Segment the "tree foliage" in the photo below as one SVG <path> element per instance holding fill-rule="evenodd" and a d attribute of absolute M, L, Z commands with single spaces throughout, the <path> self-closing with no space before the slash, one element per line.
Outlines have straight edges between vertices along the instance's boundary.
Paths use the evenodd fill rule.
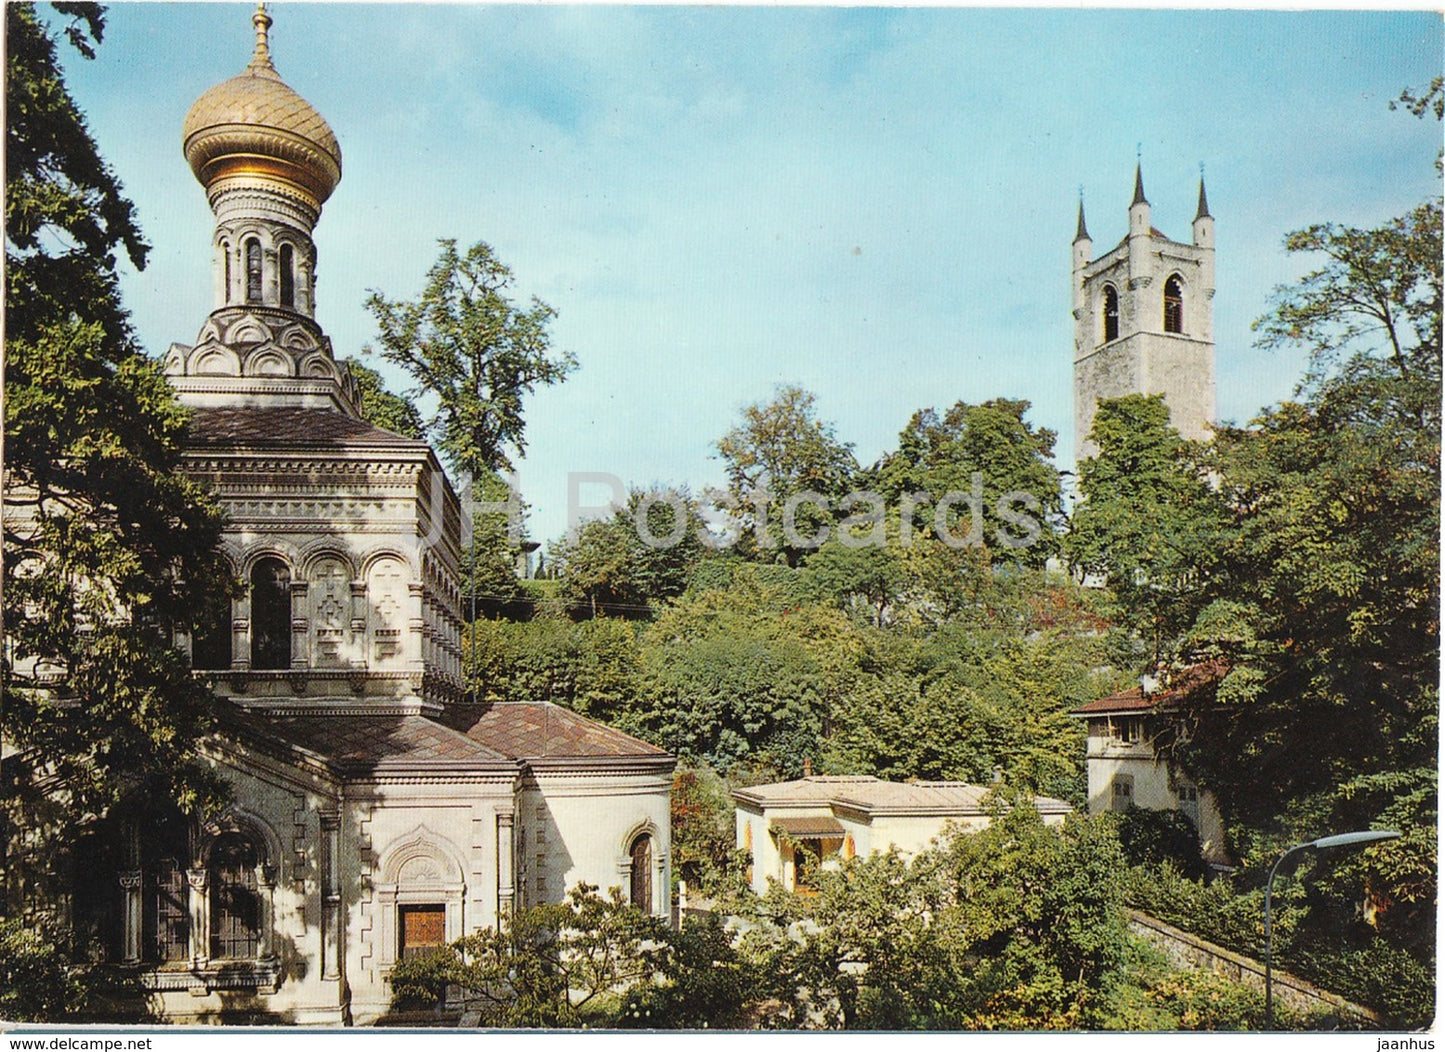
<path fill-rule="evenodd" d="M 209 725 L 210 696 L 171 644 L 171 634 L 205 618 L 230 596 L 231 572 L 219 550 L 221 519 L 218 509 L 180 469 L 186 419 L 160 372 L 138 349 L 117 292 L 115 253 L 123 250 L 140 267 L 146 251 L 130 207 L 63 85 L 55 39 L 29 4 L 7 5 L 7 342 L 5 367 L 4 616 L 6 643 L 3 723 L 7 745 L 4 803 L 14 831 L 7 869 L 10 895 L 53 894 L 56 860 L 79 833 L 124 795 L 151 791 L 195 809 L 219 790 L 195 757 L 195 745 Z M 66 4 L 56 10 L 73 20 L 64 32 L 88 56 L 104 25 L 98 7 Z"/>
<path fill-rule="evenodd" d="M 112 355 L 131 351 L 128 317 L 121 305 L 115 268 L 119 251 L 138 269 L 144 267 L 149 247 L 137 226 L 134 207 L 111 168 L 103 159 L 82 115 L 66 88 L 55 33 L 41 20 L 33 3 L 6 4 L 6 336 L 36 341 L 49 325 L 67 320 L 98 324 L 113 339 Z M 91 3 L 65 3 L 52 5 L 64 24 L 63 35 L 85 58 L 93 58 L 106 24 L 102 6 Z"/>
<path fill-rule="evenodd" d="M 1183 440 L 1171 425 L 1162 396 L 1132 395 L 1099 403 L 1090 434 L 1099 452 L 1079 465 L 1080 502 L 1071 519 L 1063 547 L 1076 572 L 1104 579 L 1117 603 L 1110 612 L 1116 621 L 1129 626 L 1146 642 L 1151 662 L 1167 657 L 1179 635 L 1192 623 L 1201 603 L 1201 585 L 1210 572 L 1221 536 L 1223 510 L 1199 462 L 1200 448 Z"/>
<path fill-rule="evenodd" d="M 479 1013 L 481 1025 L 506 1028 L 575 1027 L 588 1023 L 607 1025 L 615 1014 L 618 991 L 651 978 L 665 926 L 624 903 L 616 887 L 604 898 L 592 885 L 580 884 L 569 892 L 566 902 L 540 905 L 515 911 L 499 928 L 486 928 L 433 955 L 398 962 L 390 975 L 394 1008 L 427 1007 L 444 1001 L 449 987 L 458 987 L 464 1006 Z"/>
<path fill-rule="evenodd" d="M 552 565 L 560 568 L 561 591 L 574 617 L 617 616 L 634 620 L 651 618 L 659 604 L 682 595 L 698 562 L 708 554 L 702 539 L 705 528 L 697 503 L 685 489 L 658 488 L 651 490 L 632 489 L 625 506 L 615 508 L 611 517 L 586 521 L 554 550 Z"/>
<path fill-rule="evenodd" d="M 338 363 L 348 369 L 356 383 L 360 397 L 360 411 L 363 419 L 376 426 L 407 438 L 419 439 L 423 437 L 423 422 L 419 411 L 411 400 L 389 390 L 380 374 L 355 357 L 348 357 Z"/>
<path fill-rule="evenodd" d="M 549 326 L 556 312 L 534 297 L 529 308 L 520 308 L 507 297 L 514 275 L 483 241 L 460 254 L 454 240 L 443 239 L 439 258 L 429 271 L 421 298 L 410 302 L 389 299 L 372 290 L 365 304 L 378 323 L 380 355 L 404 370 L 416 383 L 412 397 L 433 396 L 437 405 L 424 428 L 453 465 L 470 476 L 511 467 L 509 452 L 519 455 L 525 451 L 524 397 L 539 386 L 560 383 L 577 364 L 572 354 L 552 354 Z"/>
<path fill-rule="evenodd" d="M 816 396 L 798 386 L 780 386 L 772 402 L 745 407 L 742 422 L 717 441 L 717 449 L 726 466 L 733 512 L 746 527 L 739 550 L 764 562 L 778 556 L 795 567 L 810 548 L 785 537 L 785 510 L 790 500 L 811 493 L 826 498 L 831 506 L 826 510 L 811 502 L 796 503 L 793 518 L 797 538 L 809 538 L 836 521 L 836 504 L 847 493 L 857 466 L 850 445 L 837 438 L 834 425 L 817 417 Z"/>
<path fill-rule="evenodd" d="M 1054 529 L 1061 511 L 1060 477 L 1052 461 L 1056 435 L 1050 429 L 1036 428 L 1024 419 L 1030 402 L 999 398 L 975 406 L 959 401 L 942 414 L 931 408 L 915 413 L 899 437 L 899 447 L 871 469 L 868 477 L 895 508 L 907 494 L 922 494 L 910 525 L 925 536 L 938 536 L 938 504 L 951 494 L 962 500 L 943 514 L 950 535 L 987 551 L 992 564 L 1020 564 L 1040 568 L 1057 549 Z M 1033 538 L 1020 519 L 1031 518 L 1039 528 Z"/>

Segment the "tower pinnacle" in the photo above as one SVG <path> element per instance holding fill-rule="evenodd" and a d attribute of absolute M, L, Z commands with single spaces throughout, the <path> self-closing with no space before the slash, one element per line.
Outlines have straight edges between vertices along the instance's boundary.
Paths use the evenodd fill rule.
<path fill-rule="evenodd" d="M 1077 229 L 1075 241 L 1091 238 L 1086 227 L 1083 196 L 1081 192 L 1079 201 Z"/>
<path fill-rule="evenodd" d="M 1142 163 L 1141 161 L 1136 164 L 1136 182 L 1133 199 L 1130 205 L 1148 204 L 1144 191 L 1142 180 Z"/>
<path fill-rule="evenodd" d="M 258 73 L 265 72 L 276 73 L 270 54 L 268 33 L 273 21 L 266 10 L 265 3 L 258 3 L 257 9 L 252 18 L 256 36 L 254 55 L 247 68 Z"/>
<path fill-rule="evenodd" d="M 1201 170 L 1201 175 L 1199 186 L 1198 206 L 1195 219 L 1208 218 L 1212 218 L 1209 211 L 1203 175 Z"/>

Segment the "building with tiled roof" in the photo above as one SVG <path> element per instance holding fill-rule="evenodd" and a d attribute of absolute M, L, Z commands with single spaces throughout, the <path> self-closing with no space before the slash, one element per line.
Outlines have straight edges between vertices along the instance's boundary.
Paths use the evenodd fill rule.
<path fill-rule="evenodd" d="M 1227 670 L 1219 663 L 1203 663 L 1158 680 L 1148 677 L 1144 682 L 1077 707 L 1069 715 L 1087 722 L 1086 765 L 1090 814 L 1134 808 L 1161 811 L 1177 811 L 1189 819 L 1199 833 L 1201 852 L 1207 862 L 1222 865 L 1229 864 L 1220 812 L 1214 794 L 1198 785 L 1176 764 L 1171 763 L 1158 746 L 1163 735 L 1171 729 L 1182 702 L 1214 689 Z"/>
<path fill-rule="evenodd" d="M 637 908 L 664 917 L 670 909 L 670 754 L 555 705 L 519 700 L 490 705 L 465 704 L 461 658 L 461 505 L 429 444 L 389 432 L 362 419 L 355 385 L 314 316 L 315 224 L 341 177 L 341 148 L 325 119 L 278 76 L 268 50 L 271 19 L 262 7 L 253 18 L 256 50 L 246 70 L 203 94 L 186 117 L 182 145 L 215 215 L 212 273 L 215 304 L 193 343 L 171 345 L 164 372 L 191 414 L 185 469 L 209 488 L 229 518 L 222 543 L 244 588 L 218 623 L 191 625 L 177 640 L 219 698 L 218 726 L 205 755 L 230 788 L 231 805 L 202 826 L 175 810 L 134 820 L 116 834 L 124 872 L 99 875 L 85 914 L 99 917 L 113 959 L 134 969 L 164 1016 L 174 1021 L 279 1021 L 336 1025 L 372 1021 L 390 1005 L 389 975 L 396 962 L 497 923 L 511 910 L 561 899 L 579 881 L 622 889 Z"/>
<path fill-rule="evenodd" d="M 790 781 L 734 789 L 737 845 L 751 855 L 750 884 L 761 895 L 772 881 L 791 891 L 810 892 L 817 869 L 835 860 L 895 848 L 906 853 L 916 853 L 949 829 L 967 832 L 985 828 L 991 820 L 989 787 L 954 781 L 889 782 L 869 775 L 809 776 Z M 1063 800 L 1036 795 L 1032 802 L 1048 825 L 1059 825 L 1073 808 Z"/>

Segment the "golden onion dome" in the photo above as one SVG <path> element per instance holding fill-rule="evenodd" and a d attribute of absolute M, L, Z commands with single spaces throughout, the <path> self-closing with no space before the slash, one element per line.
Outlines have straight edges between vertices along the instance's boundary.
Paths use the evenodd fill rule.
<path fill-rule="evenodd" d="M 241 74 L 206 90 L 190 108 L 183 125 L 183 149 L 196 178 L 208 188 L 222 176 L 245 173 L 268 175 L 296 184 L 314 196 L 318 206 L 331 194 L 341 177 L 341 149 L 330 127 L 315 109 L 281 79 L 271 61 L 267 34 L 272 21 L 262 4 L 252 19 L 256 29 L 255 55 Z"/>

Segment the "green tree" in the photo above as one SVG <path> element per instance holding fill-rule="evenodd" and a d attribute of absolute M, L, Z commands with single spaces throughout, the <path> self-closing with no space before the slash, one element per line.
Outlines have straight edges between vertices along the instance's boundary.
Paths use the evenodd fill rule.
<path fill-rule="evenodd" d="M 1327 857 L 1301 881 L 1303 913 L 1297 938 L 1320 962 L 1407 951 L 1418 970 L 1434 967 L 1440 583 L 1441 213 L 1436 199 L 1373 231 L 1323 223 L 1287 238 L 1286 247 L 1324 261 L 1295 284 L 1278 290 L 1271 312 L 1256 324 L 1262 347 L 1295 344 L 1310 353 L 1310 368 L 1293 401 L 1266 411 L 1247 429 L 1220 429 L 1211 463 L 1227 513 L 1226 541 L 1202 587 L 1202 609 L 1179 643 L 1184 662 L 1215 661 L 1228 672 L 1215 690 L 1192 697 L 1175 753 L 1217 793 L 1245 860 L 1264 867 L 1287 843 L 1333 829 L 1399 827 L 1405 838 L 1342 858 Z M 1367 922 L 1346 905 L 1363 893 L 1370 903 Z"/>
<path fill-rule="evenodd" d="M 915 413 L 899 437 L 899 447 L 867 473 L 892 506 L 900 508 L 909 494 L 916 503 L 908 524 L 919 536 L 940 538 L 939 512 L 952 543 L 984 548 L 993 564 L 1043 565 L 1057 549 L 1055 527 L 1061 511 L 1060 477 L 1052 461 L 1055 435 L 1051 430 L 1034 427 L 1023 418 L 1031 405 L 1026 401 L 997 398 L 975 406 L 960 401 L 940 415 L 932 408 Z M 952 495 L 952 506 L 941 510 L 940 504 Z"/>
<path fill-rule="evenodd" d="M 360 397 L 360 409 L 363 419 L 376 426 L 405 437 L 419 439 L 423 437 L 423 425 L 420 413 L 412 401 L 389 390 L 380 374 L 355 357 L 347 357 L 339 363 L 349 370 L 356 383 Z"/>
<path fill-rule="evenodd" d="M 461 255 L 452 239 L 442 239 L 440 257 L 429 271 L 421 298 L 411 302 L 389 300 L 373 290 L 365 303 L 378 325 L 380 354 L 416 381 L 413 397 L 431 395 L 437 405 L 425 428 L 453 465 L 469 475 L 511 467 L 508 450 L 520 455 L 525 449 L 523 398 L 538 386 L 560 383 L 577 364 L 572 354 L 552 354 L 549 326 L 556 312 L 535 297 L 528 309 L 519 308 L 506 295 L 514 280 L 512 271 L 481 241 Z"/>
<path fill-rule="evenodd" d="M 746 865 L 735 842 L 734 812 L 727 783 L 708 767 L 682 767 L 675 772 L 671 798 L 671 847 L 674 879 L 686 881 L 692 892 L 713 895 L 736 889 Z"/>
<path fill-rule="evenodd" d="M 789 502 L 813 493 L 829 502 L 826 509 L 811 501 L 797 501 L 792 510 L 793 536 L 805 540 L 836 521 L 839 502 L 847 493 L 857 468 L 851 445 L 838 440 L 833 424 L 817 418 L 816 395 L 794 385 L 778 388 L 772 402 L 745 407 L 742 422 L 717 441 L 717 450 L 726 464 L 732 510 L 745 528 L 737 550 L 765 562 L 778 557 L 795 567 L 811 548 L 788 538 L 785 529 Z"/>
<path fill-rule="evenodd" d="M 399 962 L 390 975 L 394 1008 L 430 1007 L 443 1001 L 453 986 L 466 1007 L 478 1011 L 482 1026 L 516 1028 L 612 1025 L 619 1013 L 619 1000 L 629 988 L 650 982 L 658 967 L 659 949 L 667 944 L 664 924 L 624 903 L 617 888 L 603 898 L 592 885 L 580 884 L 569 892 L 565 902 L 523 908 L 506 919 L 499 929 L 486 928 L 433 955 Z"/>
<path fill-rule="evenodd" d="M 1090 435 L 1098 448 L 1097 455 L 1082 462 L 1079 469 L 1080 501 L 1071 519 L 1063 548 L 1076 572 L 1103 577 L 1116 601 L 1114 617 L 1137 632 L 1147 645 L 1151 661 L 1158 662 L 1197 615 L 1202 599 L 1202 584 L 1221 541 L 1222 507 L 1197 461 L 1199 448 L 1184 441 L 1169 423 L 1169 413 L 1162 396 L 1132 395 L 1100 402 Z"/>
<path fill-rule="evenodd" d="M 210 725 L 212 697 L 190 674 L 184 656 L 171 646 L 171 632 L 208 618 L 229 598 L 232 575 L 219 549 L 221 513 L 181 470 L 186 418 L 156 365 L 140 353 L 118 295 L 115 252 L 124 250 L 134 265 L 144 265 L 145 246 L 119 184 L 105 165 L 64 85 L 54 36 L 29 4 L 7 5 L 7 341 L 5 368 L 4 617 L 6 640 L 3 717 L 7 754 L 3 801 L 11 834 L 5 874 L 12 907 L 23 897 L 29 910 L 46 909 L 74 843 L 124 796 L 151 793 L 195 810 L 218 795 L 218 784 L 196 757 L 195 746 Z M 57 4 L 67 38 L 89 56 L 105 25 L 99 7 Z"/>
<path fill-rule="evenodd" d="M 50 327 L 68 319 L 100 325 L 113 341 L 112 355 L 133 351 L 128 316 L 120 303 L 115 254 L 122 250 L 137 269 L 143 268 L 149 248 L 137 225 L 134 207 L 100 152 L 66 86 L 57 47 L 56 33 L 39 17 L 33 2 L 6 5 L 6 337 L 36 341 Z M 102 6 L 91 3 L 54 4 L 65 38 L 84 58 L 93 58 L 106 26 Z"/>
<path fill-rule="evenodd" d="M 897 616 L 897 605 L 911 583 L 907 565 L 896 546 L 887 545 L 851 547 L 833 539 L 806 558 L 804 578 L 807 586 L 815 598 L 836 603 L 847 610 L 857 604 L 867 609 L 869 618 L 875 627 L 883 628 L 890 618 Z"/>
<path fill-rule="evenodd" d="M 575 616 L 592 617 L 610 615 L 633 619 L 651 618 L 655 606 L 683 594 L 695 566 L 708 553 L 700 537 L 704 525 L 695 501 L 685 489 L 658 488 L 650 491 L 632 490 L 624 507 L 615 508 L 612 517 L 585 522 L 557 547 L 552 565 L 560 565 L 561 590 Z"/>

